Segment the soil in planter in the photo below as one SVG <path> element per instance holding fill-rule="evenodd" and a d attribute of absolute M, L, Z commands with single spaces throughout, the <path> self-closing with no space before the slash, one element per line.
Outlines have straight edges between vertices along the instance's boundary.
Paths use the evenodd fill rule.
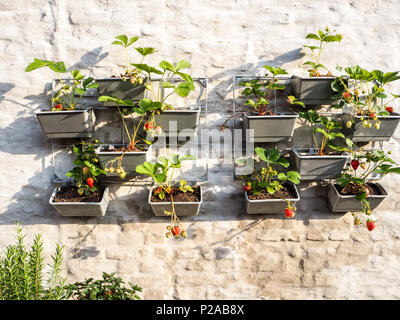
<path fill-rule="evenodd" d="M 147 150 L 143 147 L 139 146 L 134 146 L 136 147 L 132 150 L 126 147 L 115 147 L 112 149 L 106 148 L 100 151 L 105 152 L 143 152 Z"/>
<path fill-rule="evenodd" d="M 297 197 L 297 195 L 293 189 L 292 187 L 286 185 L 286 187 L 284 184 L 283 188 L 277 191 L 272 195 L 265 190 L 264 190 L 260 193 L 256 195 L 253 194 L 253 191 L 247 192 L 249 200 L 259 200 L 280 199 L 293 199 Z"/>
<path fill-rule="evenodd" d="M 174 202 L 199 202 L 201 201 L 200 188 L 199 186 L 194 186 L 196 187 L 192 187 L 194 191 L 193 193 L 189 192 L 183 192 L 178 188 L 180 187 L 172 187 L 173 195 Z M 159 195 L 154 195 L 154 190 L 151 198 L 151 202 L 171 202 L 171 198 L 170 194 L 165 193 L 165 197 L 162 201 L 158 196 Z"/>
<path fill-rule="evenodd" d="M 354 184 L 350 184 L 352 185 L 346 188 L 346 189 L 343 187 L 337 184 L 335 184 L 335 188 L 339 191 L 340 194 L 347 195 L 358 195 L 362 190 L 363 189 Z M 368 189 L 369 193 L 369 195 L 382 195 L 382 194 L 376 185 L 371 183 L 367 183 L 363 185 Z"/>
<path fill-rule="evenodd" d="M 86 196 L 87 195 L 79 195 L 78 192 L 78 188 L 73 186 L 64 186 L 59 189 L 54 198 L 54 202 L 101 202 L 105 188 L 106 187 L 101 187 L 96 191 Z"/>

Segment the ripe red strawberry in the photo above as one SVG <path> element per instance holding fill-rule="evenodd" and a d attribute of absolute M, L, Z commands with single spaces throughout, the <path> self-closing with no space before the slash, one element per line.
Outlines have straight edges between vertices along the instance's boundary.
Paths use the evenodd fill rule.
<path fill-rule="evenodd" d="M 353 169 L 353 170 L 357 170 L 360 164 L 361 163 L 357 160 L 353 160 L 351 161 L 351 165 Z"/>
<path fill-rule="evenodd" d="M 370 118 L 375 118 L 376 117 L 375 113 L 370 113 L 369 117 L 370 115 Z"/>
<path fill-rule="evenodd" d="M 159 187 L 154 190 L 154 194 L 158 194 L 163 190 L 161 189 L 163 188 Z"/>
<path fill-rule="evenodd" d="M 180 227 L 178 226 L 174 226 L 171 230 L 173 235 L 176 236 L 180 234 Z"/>
<path fill-rule="evenodd" d="M 344 99 L 347 101 L 350 100 L 351 96 L 351 93 L 348 91 L 344 91 L 346 92 L 342 92 L 344 93 L 342 94 Z"/>
<path fill-rule="evenodd" d="M 374 230 L 375 226 L 375 222 L 371 220 L 368 220 L 366 224 L 368 230 L 370 231 Z"/>
<path fill-rule="evenodd" d="M 294 211 L 288 208 L 286 208 L 285 211 L 285 216 L 286 218 L 290 218 L 294 217 L 295 213 Z"/>
<path fill-rule="evenodd" d="M 146 131 L 153 129 L 153 124 L 149 122 L 146 122 L 144 126 Z"/>
<path fill-rule="evenodd" d="M 245 185 L 243 188 L 243 190 L 247 192 L 251 190 L 251 186 L 249 185 Z"/>
<path fill-rule="evenodd" d="M 260 116 L 264 116 L 265 114 L 265 112 L 259 112 L 259 114 Z"/>
<path fill-rule="evenodd" d="M 87 183 L 90 188 L 92 188 L 94 184 L 94 179 L 92 177 L 88 177 L 90 178 L 87 178 Z"/>
<path fill-rule="evenodd" d="M 388 106 L 384 108 L 386 109 L 385 110 L 389 112 L 389 113 L 393 113 L 394 112 L 393 107 L 389 106 Z"/>
<path fill-rule="evenodd" d="M 63 108 L 61 104 L 57 104 L 53 107 L 56 109 L 58 109 L 62 110 Z"/>

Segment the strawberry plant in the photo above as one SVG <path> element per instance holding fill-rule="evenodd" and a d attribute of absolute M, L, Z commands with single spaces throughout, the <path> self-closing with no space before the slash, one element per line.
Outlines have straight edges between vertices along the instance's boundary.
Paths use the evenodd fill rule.
<path fill-rule="evenodd" d="M 164 60 L 159 63 L 158 68 L 143 63 L 137 64 L 131 64 L 140 71 L 140 75 L 147 78 L 147 81 L 145 85 L 146 89 L 149 93 L 150 98 L 144 98 L 139 102 L 149 110 L 148 114 L 149 116 L 148 124 L 149 122 L 155 129 L 157 126 L 154 116 L 165 110 L 173 110 L 174 108 L 171 104 L 167 103 L 167 99 L 174 94 L 184 98 L 188 96 L 191 91 L 195 90 L 193 78 L 188 74 L 181 71 L 188 68 L 192 65 L 184 60 L 179 60 L 176 65 Z M 157 79 L 159 83 L 157 89 L 154 83 L 156 80 L 153 80 L 152 75 L 158 75 L 160 79 Z M 181 80 L 177 85 L 173 79 L 176 76 Z M 164 89 L 170 90 L 170 92 L 164 96 Z"/>
<path fill-rule="evenodd" d="M 283 90 L 287 87 L 283 84 L 279 84 L 278 76 L 283 74 L 287 74 L 286 70 L 279 67 L 263 66 L 267 71 L 266 77 L 270 77 L 273 79 L 267 80 L 262 80 L 256 79 L 238 84 L 246 88 L 241 93 L 246 96 L 251 96 L 255 98 L 249 99 L 244 104 L 252 108 L 253 108 L 256 113 L 261 116 L 266 115 L 274 115 L 275 113 L 274 106 L 269 103 L 273 96 L 274 90 Z M 298 101 L 291 95 L 287 101 L 291 104 L 296 104 L 300 105 L 304 107 L 304 103 Z M 272 75 L 270 76 L 268 72 Z"/>
<path fill-rule="evenodd" d="M 316 40 L 317 44 L 316 46 L 305 45 L 303 46 L 311 50 L 312 56 L 312 60 L 304 63 L 304 65 L 310 66 L 309 72 L 309 76 L 312 77 L 332 76 L 331 72 L 323 65 L 322 66 L 321 61 L 322 53 L 328 43 L 333 42 L 339 42 L 343 39 L 343 35 L 339 34 L 333 34 L 336 32 L 335 30 L 331 31 L 327 26 L 324 31 L 318 30 L 318 34 L 312 33 L 307 34 L 306 39 Z M 326 75 L 321 75 L 318 69 L 324 69 L 328 72 Z"/>
<path fill-rule="evenodd" d="M 393 111 L 391 104 L 394 100 L 400 98 L 399 94 L 391 94 L 391 98 L 387 99 L 386 86 L 392 82 L 400 79 L 399 72 L 385 72 L 378 70 L 369 71 L 357 65 L 350 67 L 344 68 L 337 66 L 338 71 L 345 71 L 346 74 L 336 78 L 332 86 L 332 88 L 336 94 L 336 98 L 339 99 L 339 103 L 331 107 L 338 108 L 343 108 L 345 104 L 350 105 L 354 114 L 361 117 L 360 119 L 364 128 L 372 128 L 373 121 L 375 129 L 379 130 L 381 123 L 377 116 L 389 116 Z M 345 124 L 349 129 L 355 122 L 353 117 Z"/>
<path fill-rule="evenodd" d="M 341 147 L 333 143 L 336 138 L 340 138 L 345 139 L 346 144 L 349 146 L 353 145 L 353 142 L 345 137 L 342 132 L 337 132 L 338 129 L 339 131 L 342 127 L 340 123 L 329 118 L 324 116 L 319 115 L 315 110 L 309 110 L 306 112 L 299 112 L 299 116 L 307 121 L 307 122 L 314 127 L 312 133 L 313 141 L 318 154 L 322 156 L 326 154 L 326 149 L 329 148 L 338 151 L 344 151 Z M 319 134 L 322 138 L 321 143 L 318 143 L 317 135 L 315 134 Z"/>
<path fill-rule="evenodd" d="M 97 186 L 95 185 L 98 181 L 97 176 L 101 174 L 105 174 L 105 171 L 100 168 L 99 162 L 95 150 L 99 143 L 96 139 L 93 143 L 88 143 L 84 141 L 78 144 L 73 147 L 73 151 L 76 156 L 74 163 L 75 167 L 73 169 L 66 173 L 66 177 L 72 177 L 78 190 L 78 195 L 87 195 L 98 190 Z"/>
<path fill-rule="evenodd" d="M 372 221 L 371 216 L 372 212 L 370 206 L 370 202 L 368 198 L 370 196 L 370 192 L 367 186 L 368 179 L 373 173 L 379 175 L 379 179 L 375 179 L 375 181 L 380 179 L 389 174 L 400 174 L 400 168 L 394 160 L 389 157 L 390 151 L 387 154 L 382 150 L 365 151 L 361 149 L 357 151 L 350 149 L 348 151 L 352 153 L 353 158 L 349 168 L 345 169 L 337 180 L 337 183 L 344 189 L 340 190 L 342 194 L 352 194 L 356 195 L 356 199 L 361 201 L 361 210 L 367 219 L 367 224 Z M 360 216 L 353 214 L 355 218 L 354 223 L 358 225 L 361 221 Z M 375 226 L 375 224 L 373 224 L 372 230 Z"/>
<path fill-rule="evenodd" d="M 140 75 L 141 71 L 135 67 L 132 68 L 132 64 L 130 63 L 129 52 L 129 48 L 140 38 L 137 36 L 129 37 L 126 35 L 120 35 L 115 37 L 116 40 L 113 41 L 112 44 L 121 46 L 125 48 L 126 59 L 125 72 L 124 74 L 119 74 L 123 82 L 129 80 L 134 85 L 139 84 L 143 84 L 145 78 Z M 141 58 L 140 64 L 142 64 L 146 56 L 158 52 L 154 48 L 148 47 L 135 47 L 136 52 L 140 54 Z"/>
<path fill-rule="evenodd" d="M 122 100 L 116 97 L 106 96 L 100 96 L 97 101 L 105 102 L 110 101 L 115 103 L 117 107 L 123 123 L 123 126 L 129 140 L 129 144 L 126 151 L 119 156 L 111 160 L 105 165 L 104 170 L 113 174 L 115 170 L 122 179 L 126 178 L 126 173 L 122 165 L 122 160 L 126 152 L 138 150 L 136 149 L 142 150 L 142 147 L 137 145 L 138 143 L 142 141 L 148 144 L 152 143 L 139 136 L 139 129 L 144 126 L 146 131 L 154 135 L 162 133 L 157 125 L 153 130 L 153 126 L 150 122 L 146 122 L 143 126 L 143 121 L 147 113 L 157 108 L 159 106 L 152 104 L 147 104 L 142 99 L 136 107 L 134 102 L 128 99 Z M 132 118 L 132 128 L 129 128 L 124 117 L 128 115 Z M 137 124 L 134 118 L 134 112 L 141 117 Z M 114 168 L 114 164 L 116 164 L 116 168 Z"/>
<path fill-rule="evenodd" d="M 72 78 L 71 80 L 62 80 L 61 75 L 59 75 L 67 72 L 64 62 L 55 62 L 46 60 L 34 59 L 34 61 L 27 66 L 25 70 L 27 73 L 42 67 L 47 67 L 56 73 L 59 85 L 52 97 L 52 111 L 73 110 L 76 108 L 81 107 L 83 95 L 91 88 L 97 88 L 98 84 L 94 82 L 94 78 L 90 77 L 85 78 L 78 69 L 70 71 Z"/>
<path fill-rule="evenodd" d="M 185 238 L 187 237 L 187 233 L 176 214 L 174 203 L 174 190 L 172 180 L 176 169 L 181 167 L 182 161 L 189 160 L 195 160 L 195 156 L 187 155 L 183 156 L 177 155 L 172 155 L 169 159 L 161 156 L 156 163 L 145 162 L 135 168 L 137 173 L 146 175 L 152 178 L 154 182 L 158 187 L 153 193 L 162 200 L 168 194 L 171 200 L 171 211 L 164 211 L 165 215 L 171 216 L 171 223 L 167 227 L 168 231 L 166 234 L 167 237 L 173 237 L 178 238 L 181 236 Z M 193 193 L 195 191 L 184 180 L 180 180 L 179 190 L 185 193 L 189 192 Z"/>
<path fill-rule="evenodd" d="M 278 195 L 280 190 L 284 188 L 284 184 L 289 181 L 295 184 L 300 184 L 300 174 L 296 171 L 288 171 L 286 174 L 282 172 L 278 172 L 273 166 L 280 166 L 286 168 L 289 166 L 289 162 L 282 156 L 280 154 L 279 150 L 275 149 L 267 150 L 260 147 L 256 147 L 255 150 L 258 162 L 260 160 L 266 163 L 266 166 L 252 173 L 252 180 L 247 181 L 244 189 L 248 194 L 257 195 L 265 191 L 275 198 L 280 198 L 288 203 L 285 212 L 285 216 L 288 218 L 294 217 L 296 209 L 295 205 L 290 201 Z"/>

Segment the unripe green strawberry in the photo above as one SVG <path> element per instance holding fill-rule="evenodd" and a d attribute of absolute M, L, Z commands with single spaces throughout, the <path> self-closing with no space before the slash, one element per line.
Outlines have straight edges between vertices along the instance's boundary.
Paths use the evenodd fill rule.
<path fill-rule="evenodd" d="M 348 120 L 350 121 L 347 121 L 346 126 L 347 128 L 351 128 L 352 126 L 352 121 Z"/>

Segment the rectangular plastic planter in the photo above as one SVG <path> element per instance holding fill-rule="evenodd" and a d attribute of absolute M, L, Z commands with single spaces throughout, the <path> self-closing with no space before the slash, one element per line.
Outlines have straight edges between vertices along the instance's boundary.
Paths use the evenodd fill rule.
<path fill-rule="evenodd" d="M 107 187 L 105 188 L 101 202 L 54 202 L 54 197 L 55 199 L 56 194 L 60 187 L 57 187 L 53 192 L 51 197 L 48 203 L 53 206 L 61 215 L 66 216 L 104 216 L 106 213 L 109 201 L 109 188 Z"/>
<path fill-rule="evenodd" d="M 193 135 L 195 135 L 198 127 L 201 109 L 197 107 L 197 109 L 181 109 L 169 110 L 161 111 L 159 115 L 155 114 L 155 120 L 156 124 L 160 126 L 167 137 L 173 136 L 177 136 L 182 130 L 187 129 L 193 130 Z M 190 131 L 188 130 L 187 135 L 192 136 Z M 170 127 L 170 121 L 172 122 Z M 173 123 L 175 120 L 175 124 Z M 176 130 L 173 129 L 176 128 Z"/>
<path fill-rule="evenodd" d="M 249 199 L 246 191 L 245 190 L 244 195 L 246 210 L 247 214 L 263 214 L 280 213 L 284 213 L 287 204 L 286 200 L 280 199 L 253 200 Z M 295 203 L 300 200 L 300 196 L 296 187 L 293 183 L 286 183 L 296 192 L 296 197 L 291 199 L 286 199 Z"/>
<path fill-rule="evenodd" d="M 176 215 L 180 217 L 183 216 L 197 216 L 200 210 L 202 202 L 202 189 L 199 185 L 200 191 L 200 202 L 174 202 L 174 206 Z M 156 216 L 161 216 L 168 217 L 164 213 L 164 211 L 172 211 L 172 202 L 152 202 L 151 197 L 154 189 L 158 187 L 155 186 L 150 189 L 148 201 L 152 208 L 153 212 Z"/>
<path fill-rule="evenodd" d="M 301 180 L 313 180 L 332 179 L 338 177 L 341 173 L 343 169 L 346 164 L 350 159 L 350 154 L 345 152 L 340 155 L 327 155 L 321 156 L 313 154 L 310 154 L 310 149 L 306 148 L 293 148 L 294 159 L 294 163 L 296 170 L 301 174 Z"/>
<path fill-rule="evenodd" d="M 285 140 L 289 140 L 293 135 L 294 127 L 299 114 L 293 113 L 288 113 L 284 114 L 275 115 L 259 116 L 251 116 L 244 113 L 243 120 L 243 125 L 244 129 L 254 129 L 254 142 L 276 142 Z"/>
<path fill-rule="evenodd" d="M 299 100 L 309 105 L 321 105 L 332 104 L 335 100 L 331 98 L 334 92 L 331 87 L 331 83 L 336 77 L 300 77 L 293 75 L 290 82 L 292 94 Z"/>
<path fill-rule="evenodd" d="M 126 152 L 122 160 L 122 166 L 127 173 L 127 175 L 137 175 L 136 170 L 136 166 L 146 161 L 151 161 L 151 145 L 142 145 L 148 150 L 141 152 Z M 123 154 L 123 152 L 119 152 L 103 151 L 109 144 L 103 144 L 96 149 L 96 153 L 98 157 L 100 163 L 103 168 L 105 168 L 106 163 L 111 160 Z M 107 176 L 114 177 L 119 175 L 115 173 L 108 173 Z M 121 144 L 112 144 L 116 147 L 120 147 L 124 145 Z"/>
<path fill-rule="evenodd" d="M 328 200 L 329 206 L 332 212 L 354 212 L 361 211 L 361 204 L 360 200 L 357 200 L 355 195 L 344 195 L 340 194 L 336 188 L 334 183 L 330 182 L 328 185 Z M 370 202 L 370 206 L 371 210 L 377 208 L 380 203 L 389 195 L 380 183 L 374 183 L 380 191 L 382 195 L 372 195 L 367 198 Z"/>
<path fill-rule="evenodd" d="M 103 79 L 96 79 L 96 83 L 98 83 L 98 92 L 100 97 L 104 95 L 109 96 L 115 96 L 122 100 L 127 99 L 137 102 L 144 98 L 145 88 L 144 84 L 140 85 L 132 85 L 129 80 L 124 81 L 120 78 L 107 78 Z M 102 102 L 106 106 L 116 106 L 116 104 L 112 102 Z"/>
<path fill-rule="evenodd" d="M 375 121 L 372 121 L 372 128 L 364 128 L 362 125 L 361 116 L 352 116 L 355 121 L 351 129 L 352 133 L 352 140 L 356 142 L 381 141 L 388 141 L 393 135 L 400 121 L 400 114 L 396 113 L 392 113 L 391 115 L 386 117 L 378 116 L 378 120 L 382 122 L 378 131 L 373 125 Z M 345 124 L 343 126 L 345 129 Z"/>
<path fill-rule="evenodd" d="M 94 129 L 95 117 L 93 108 L 82 110 L 58 111 L 44 111 L 36 112 L 37 118 L 44 132 L 48 138 L 87 138 L 92 136 Z"/>

